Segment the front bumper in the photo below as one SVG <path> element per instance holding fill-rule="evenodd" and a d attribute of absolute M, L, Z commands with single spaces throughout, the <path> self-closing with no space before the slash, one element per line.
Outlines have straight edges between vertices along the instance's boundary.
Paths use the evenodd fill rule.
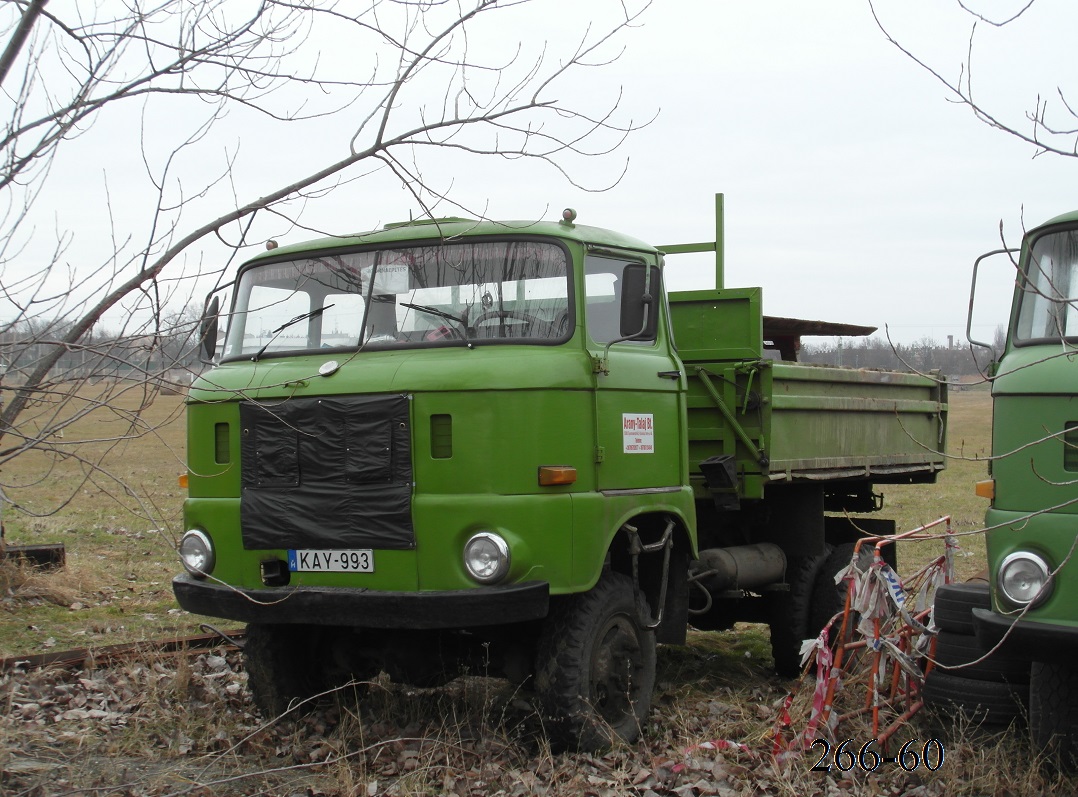
<path fill-rule="evenodd" d="M 1001 649 L 1008 654 L 1035 661 L 1047 661 L 1063 658 L 1071 658 L 1078 654 L 1078 627 L 1073 626 L 1030 621 L 1005 617 L 988 609 L 973 608 L 974 627 L 977 638 L 986 649 L 991 649 L 1002 642 Z"/>
<path fill-rule="evenodd" d="M 191 613 L 250 623 L 312 624 L 366 628 L 423 629 L 455 629 L 508 624 L 540 619 L 547 615 L 549 606 L 549 583 L 539 582 L 448 591 L 410 592 L 388 592 L 361 588 L 287 587 L 246 590 L 194 578 L 187 573 L 173 579 L 173 590 L 180 606 Z"/>

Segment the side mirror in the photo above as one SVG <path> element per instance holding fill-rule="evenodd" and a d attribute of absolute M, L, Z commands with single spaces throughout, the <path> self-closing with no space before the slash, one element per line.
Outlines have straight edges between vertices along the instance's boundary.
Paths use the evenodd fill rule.
<path fill-rule="evenodd" d="M 978 272 L 983 261 L 998 255 L 1012 255 L 1019 252 L 1019 249 L 1007 248 L 993 250 L 978 257 L 974 263 L 972 274 L 966 329 L 966 337 L 971 346 L 977 346 L 988 350 L 991 357 L 990 369 L 994 374 L 994 369 L 1003 352 L 996 352 L 993 344 L 977 340 L 972 337 L 972 330 L 974 318 L 974 311 L 977 288 Z"/>
<path fill-rule="evenodd" d="M 218 296 L 213 296 L 204 310 L 199 329 L 199 342 L 203 362 L 212 362 L 216 352 L 219 321 L 220 302 Z"/>
<path fill-rule="evenodd" d="M 660 288 L 660 273 L 657 267 L 633 263 L 625 266 L 622 276 L 622 284 L 620 318 L 620 333 L 623 339 L 640 340 L 654 339 L 656 335 L 658 302 L 656 295 Z"/>

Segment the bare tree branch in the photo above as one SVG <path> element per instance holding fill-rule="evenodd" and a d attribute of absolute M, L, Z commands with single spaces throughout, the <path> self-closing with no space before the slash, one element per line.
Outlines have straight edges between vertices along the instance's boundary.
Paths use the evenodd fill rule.
<path fill-rule="evenodd" d="M 1053 154 L 1068 157 L 1078 157 L 1078 119 L 1061 86 L 1054 88 L 1063 112 L 1059 114 L 1040 93 L 1036 94 L 1032 108 L 1024 112 L 1022 122 L 1009 121 L 1006 117 L 1007 109 L 993 110 L 973 92 L 973 63 L 978 24 L 983 23 L 1000 29 L 1022 17 L 1034 4 L 1035 0 L 1030 0 L 1016 13 L 1002 20 L 993 20 L 974 10 L 965 2 L 958 0 L 958 5 L 974 19 L 969 36 L 966 55 L 956 80 L 945 77 L 941 72 L 896 39 L 880 18 L 873 0 L 867 1 L 875 23 L 887 40 L 908 58 L 935 78 L 948 92 L 952 101 L 968 107 L 977 119 L 989 126 L 1032 145 L 1035 149 L 1034 157 L 1046 154 Z"/>
<path fill-rule="evenodd" d="M 126 441 L 156 431 L 142 420 L 148 401 L 198 367 L 195 352 L 201 301 L 192 302 L 193 291 L 227 283 L 222 267 L 205 262 L 229 263 L 280 226 L 331 234 L 305 218 L 342 188 L 377 174 L 393 175 L 425 215 L 444 203 L 458 207 L 451 177 L 435 181 L 427 170 L 446 156 L 519 160 L 547 165 L 580 188 L 594 181 L 577 175 L 579 158 L 607 157 L 641 124 L 624 112 L 622 94 L 580 106 L 557 96 L 618 58 L 624 34 L 639 24 L 649 0 L 633 6 L 614 0 L 607 28 L 585 22 L 581 32 L 544 43 L 529 42 L 520 15 L 535 5 L 531 0 L 366 0 L 362 5 L 320 0 L 156 0 L 151 4 L 45 8 L 22 41 L 8 43 L 14 54 L 2 80 L 0 147 L 0 370 L 0 465 L 31 455 L 44 457 L 37 475 L 45 479 L 56 461 L 78 462 L 84 482 L 114 479 L 100 456 Z M 100 195 L 79 197 L 85 208 L 95 208 L 105 249 L 93 255 L 76 217 L 59 209 L 71 170 L 70 151 L 96 141 L 103 158 L 82 172 L 100 175 Z M 260 141 L 268 136 L 294 141 L 320 119 L 320 144 L 302 147 L 305 165 L 283 153 L 251 179 Z M 120 425 L 93 438 L 65 436 L 88 418 L 107 414 Z M 105 146 L 116 130 L 136 134 L 137 146 L 119 154 Z M 23 10 L 11 3 L 0 11 L 13 31 Z M 27 511 L 40 515 L 62 507 L 71 494 Z M 137 222 L 131 218 L 133 179 L 141 186 Z M 135 512 L 153 514 L 156 506 L 139 498 Z M 118 500 L 130 500 L 130 489 L 116 487 Z M 614 165 L 615 184 L 625 167 Z"/>

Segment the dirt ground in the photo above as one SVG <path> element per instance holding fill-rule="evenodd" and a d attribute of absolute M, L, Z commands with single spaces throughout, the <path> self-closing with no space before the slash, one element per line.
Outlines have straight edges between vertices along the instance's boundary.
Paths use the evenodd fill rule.
<path fill-rule="evenodd" d="M 528 696 L 495 679 L 464 677 L 441 689 L 407 689 L 380 680 L 325 702 L 305 716 L 264 719 L 251 705 L 239 651 L 221 648 L 193 655 L 146 658 L 105 669 L 14 671 L 0 678 L 0 794 L 23 797 L 265 795 L 280 797 L 372 797 L 376 795 L 575 795 L 610 796 L 873 795 L 932 797 L 947 794 L 1074 794 L 1074 784 L 1048 771 L 1005 783 L 997 773 L 999 756 L 1030 760 L 1019 736 L 969 733 L 958 743 L 923 717 L 899 730 L 895 745 L 915 738 L 917 751 L 935 734 L 946 758 L 932 769 L 884 764 L 871 773 L 840 758 L 821 756 L 822 747 L 775 757 L 773 734 L 792 684 L 767 674 L 767 661 L 753 655 L 751 646 L 741 653 L 690 645 L 660 651 L 660 685 L 649 722 L 638 743 L 600 755 L 550 752 Z M 835 729 L 860 747 L 868 728 L 848 723 Z M 831 771 L 813 771 L 822 760 Z"/>

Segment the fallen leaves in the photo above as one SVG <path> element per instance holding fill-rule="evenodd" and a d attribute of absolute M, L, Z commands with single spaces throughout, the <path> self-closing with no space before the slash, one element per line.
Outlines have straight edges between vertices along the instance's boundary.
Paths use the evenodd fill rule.
<path fill-rule="evenodd" d="M 219 649 L 188 656 L 158 655 L 110 668 L 8 672 L 0 680 L 0 790 L 43 794 L 86 790 L 125 797 L 262 794 L 271 797 L 417 797 L 430 794 L 463 797 L 743 797 L 761 795 L 819 797 L 937 797 L 955 792 L 945 777 L 912 778 L 902 773 L 813 773 L 811 755 L 775 762 L 767 734 L 782 704 L 786 685 L 761 673 L 760 685 L 738 692 L 716 680 L 674 686 L 661 696 L 639 743 L 601 755 L 549 753 L 540 724 L 521 692 L 491 679 L 459 679 L 441 690 L 416 690 L 378 681 L 357 705 L 326 705 L 307 716 L 264 719 L 252 709 L 238 652 Z"/>

